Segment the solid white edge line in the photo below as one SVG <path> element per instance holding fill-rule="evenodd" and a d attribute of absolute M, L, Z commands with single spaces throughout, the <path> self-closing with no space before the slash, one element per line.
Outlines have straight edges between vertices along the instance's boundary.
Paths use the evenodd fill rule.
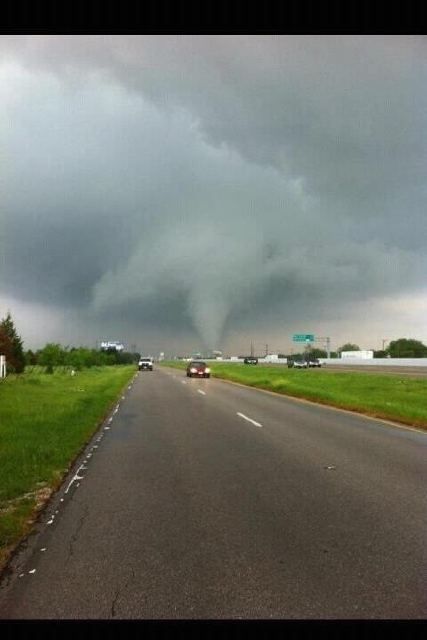
<path fill-rule="evenodd" d="M 241 417 L 247 421 L 260 428 L 262 428 L 262 425 L 259 423 L 250 418 L 243 414 L 239 412 L 237 412 L 237 415 Z"/>

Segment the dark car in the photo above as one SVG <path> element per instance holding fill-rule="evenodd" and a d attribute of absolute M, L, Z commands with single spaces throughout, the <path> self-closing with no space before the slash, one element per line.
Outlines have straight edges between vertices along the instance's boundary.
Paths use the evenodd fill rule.
<path fill-rule="evenodd" d="M 187 367 L 186 372 L 187 377 L 197 377 L 210 378 L 210 369 L 205 362 L 201 361 L 190 361 Z"/>
<path fill-rule="evenodd" d="M 258 364 L 258 358 L 254 357 L 250 356 L 252 357 L 248 357 L 244 358 L 244 363 L 247 364 L 254 364 L 254 365 Z"/>

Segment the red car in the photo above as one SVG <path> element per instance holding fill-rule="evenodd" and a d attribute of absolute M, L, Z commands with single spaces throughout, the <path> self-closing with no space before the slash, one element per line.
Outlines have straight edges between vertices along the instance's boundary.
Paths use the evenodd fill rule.
<path fill-rule="evenodd" d="M 187 365 L 186 373 L 187 377 L 197 377 L 210 378 L 210 369 L 205 362 L 199 361 L 192 361 Z"/>

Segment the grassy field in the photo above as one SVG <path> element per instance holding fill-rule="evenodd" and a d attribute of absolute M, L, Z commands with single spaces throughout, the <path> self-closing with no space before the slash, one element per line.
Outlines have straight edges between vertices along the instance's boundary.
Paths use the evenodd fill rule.
<path fill-rule="evenodd" d="M 84 370 L 73 376 L 65 368 L 59 368 L 51 375 L 44 374 L 42 369 L 34 369 L 18 376 L 9 376 L 0 382 L 0 567 L 16 542 L 28 531 L 37 510 L 58 486 L 83 447 L 90 439 L 99 424 L 108 413 L 123 388 L 135 373 L 135 365 L 92 368 Z"/>
<path fill-rule="evenodd" d="M 375 417 L 396 421 L 427 430 L 427 379 L 386 374 L 354 372 L 327 372 L 315 369 L 303 370 L 289 369 L 285 366 L 263 365 L 252 366 L 240 364 L 211 363 L 212 376 L 267 390 L 358 412 Z M 174 361 L 163 364 L 185 369 L 186 363 Z"/>

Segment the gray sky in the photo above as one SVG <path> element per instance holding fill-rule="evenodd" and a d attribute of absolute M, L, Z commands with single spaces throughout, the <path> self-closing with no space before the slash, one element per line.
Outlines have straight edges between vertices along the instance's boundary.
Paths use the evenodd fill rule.
<path fill-rule="evenodd" d="M 50 341 L 95 346 L 97 340 L 117 338 L 146 352 L 182 352 L 207 347 L 247 353 L 253 340 L 256 350 L 289 350 L 293 332 L 330 336 L 333 348 L 349 340 L 365 348 L 381 348 L 383 341 L 410 336 L 427 342 L 427 224 L 426 211 L 427 39 L 415 36 L 2 36 L 0 41 L 1 243 L 0 316 L 10 310 L 27 349 Z"/>

